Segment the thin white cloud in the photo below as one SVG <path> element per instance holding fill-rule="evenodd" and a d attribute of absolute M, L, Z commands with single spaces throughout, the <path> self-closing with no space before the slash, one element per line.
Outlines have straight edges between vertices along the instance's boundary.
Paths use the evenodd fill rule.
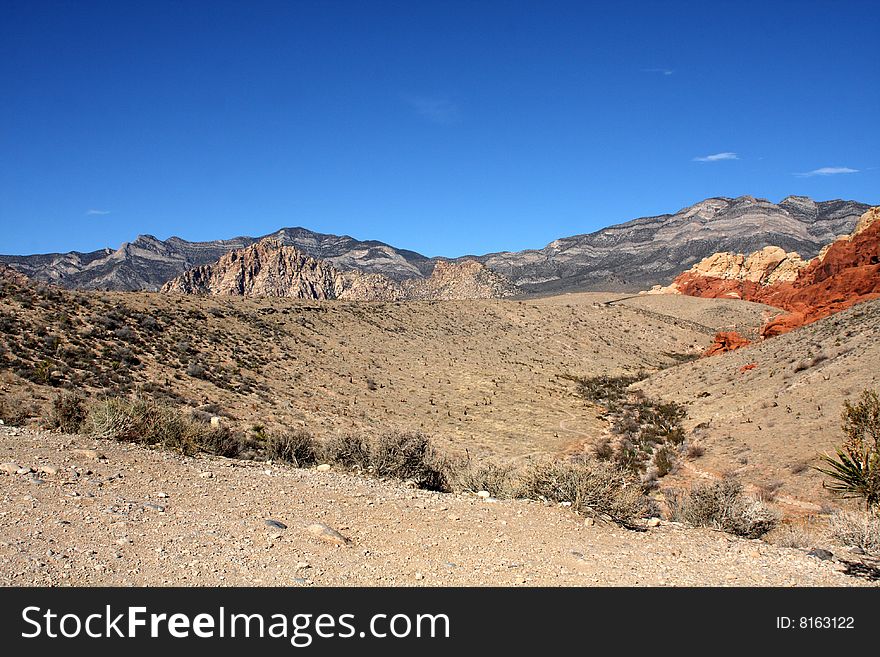
<path fill-rule="evenodd" d="M 112 212 L 108 210 L 96 209 L 89 209 L 85 214 L 88 216 L 101 216 L 108 215 Z"/>
<path fill-rule="evenodd" d="M 663 68 L 649 68 L 641 70 L 644 72 L 649 73 L 656 73 L 660 74 L 664 76 L 669 76 L 673 75 L 674 71 L 673 69 Z"/>
<path fill-rule="evenodd" d="M 739 158 L 736 152 L 720 152 L 722 153 L 711 154 L 706 156 L 693 158 L 693 161 L 698 162 L 711 162 L 731 160 L 738 160 Z"/>
<path fill-rule="evenodd" d="M 800 177 L 827 176 L 843 174 L 858 173 L 860 170 L 846 167 L 824 167 L 807 172 L 793 174 Z"/>
<path fill-rule="evenodd" d="M 442 125 L 447 125 L 459 122 L 461 117 L 457 104 L 445 98 L 433 97 L 409 96 L 405 96 L 403 100 L 421 116 L 430 122 Z"/>

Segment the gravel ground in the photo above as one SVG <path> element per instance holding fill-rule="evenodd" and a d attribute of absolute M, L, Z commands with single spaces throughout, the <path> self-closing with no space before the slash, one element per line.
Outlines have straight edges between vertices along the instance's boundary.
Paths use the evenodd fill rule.
<path fill-rule="evenodd" d="M 775 586 L 848 586 L 873 584 L 868 580 L 843 574 L 851 555 L 824 561 L 797 550 L 664 522 L 641 533 L 601 523 L 591 524 L 568 509 L 525 500 L 486 501 L 474 495 L 453 495 L 428 492 L 330 470 L 301 470 L 276 464 L 179 455 L 90 438 L 3 428 L 0 432 L 0 485 L 3 501 L 0 517 L 0 584 L 20 586 L 82 585 L 433 586 L 616 586 L 620 585 Z"/>

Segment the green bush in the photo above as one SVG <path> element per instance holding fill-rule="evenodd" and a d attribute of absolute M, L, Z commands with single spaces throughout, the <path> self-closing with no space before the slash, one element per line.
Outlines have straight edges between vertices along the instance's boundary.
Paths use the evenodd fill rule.
<path fill-rule="evenodd" d="M 825 454 L 819 456 L 825 466 L 814 468 L 832 479 L 831 483 L 822 482 L 825 487 L 842 498 L 863 499 L 867 511 L 880 505 L 880 397 L 876 391 L 864 390 L 858 402 L 854 405 L 846 400 L 842 414 L 842 428 L 847 439 L 841 447 L 836 449 L 836 457 Z"/>

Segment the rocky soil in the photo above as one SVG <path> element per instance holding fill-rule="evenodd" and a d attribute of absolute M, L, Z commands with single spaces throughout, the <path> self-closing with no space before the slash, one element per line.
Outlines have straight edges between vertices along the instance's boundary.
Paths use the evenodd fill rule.
<path fill-rule="evenodd" d="M 861 586 L 873 582 L 844 573 L 866 568 L 863 558 L 838 548 L 829 561 L 808 555 L 806 550 L 780 548 L 755 540 L 743 540 L 722 533 L 663 522 L 640 533 L 605 524 L 589 524 L 566 508 L 521 500 L 497 501 L 476 496 L 432 493 L 334 471 L 302 470 L 276 464 L 179 455 L 95 439 L 0 428 L 0 495 L 0 585 L 74 585 L 441 586 L 582 586 L 652 585 L 741 586 Z"/>

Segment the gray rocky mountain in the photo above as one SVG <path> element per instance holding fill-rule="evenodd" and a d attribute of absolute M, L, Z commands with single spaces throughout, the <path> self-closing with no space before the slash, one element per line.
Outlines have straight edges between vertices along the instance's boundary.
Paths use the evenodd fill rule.
<path fill-rule="evenodd" d="M 748 196 L 734 198 L 711 198 L 671 214 L 636 219 L 591 233 L 564 238 L 550 243 L 542 249 L 490 254 L 474 258 L 508 278 L 526 292 L 545 293 L 578 290 L 634 291 L 665 283 L 704 258 L 719 251 L 749 253 L 770 245 L 797 252 L 805 258 L 814 257 L 825 244 L 851 232 L 859 218 L 871 206 L 851 201 L 815 202 L 806 197 L 790 196 L 778 204 Z"/>
<path fill-rule="evenodd" d="M 312 257 L 295 247 L 284 245 L 278 238 L 268 238 L 249 246 L 228 252 L 211 264 L 194 267 L 164 284 L 160 291 L 167 293 L 261 297 L 280 297 L 319 300 L 337 299 L 363 301 L 445 300 L 502 298 L 516 294 L 519 290 L 502 276 L 474 260 L 437 262 L 429 277 L 412 277 L 397 281 L 385 275 L 354 270 L 343 272 L 328 261 Z"/>
<path fill-rule="evenodd" d="M 816 202 L 806 197 L 789 196 L 778 204 L 748 196 L 734 198 L 711 198 L 671 214 L 640 218 L 591 233 L 558 239 L 541 249 L 463 257 L 456 261 L 476 260 L 518 285 L 523 292 L 546 293 L 580 290 L 606 290 L 635 291 L 671 281 L 678 274 L 713 253 L 724 251 L 747 253 L 772 245 L 800 253 L 805 259 L 816 255 L 821 247 L 838 236 L 851 233 L 859 217 L 871 206 L 857 202 L 839 200 Z M 361 241 L 350 237 L 316 233 L 303 228 L 284 228 L 271 235 L 194 243 L 175 237 L 163 241 L 145 234 L 115 250 L 105 249 L 93 252 L 0 257 L 0 261 L 37 280 L 79 289 L 158 290 L 162 285 L 191 268 L 216 262 L 224 254 L 270 237 L 311 257 L 326 261 L 341 271 L 380 275 L 394 282 L 428 278 L 441 258 L 431 258 L 377 241 Z"/>

